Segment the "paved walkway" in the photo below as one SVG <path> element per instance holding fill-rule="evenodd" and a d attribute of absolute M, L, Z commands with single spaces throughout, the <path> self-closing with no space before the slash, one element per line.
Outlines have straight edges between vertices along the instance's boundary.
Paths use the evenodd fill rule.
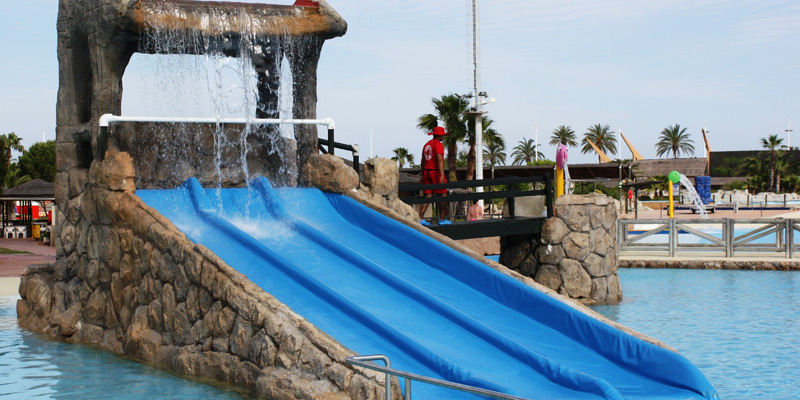
<path fill-rule="evenodd" d="M 0 238 L 0 248 L 8 249 L 28 252 L 21 254 L 0 254 L 0 296 L 9 296 L 18 294 L 19 278 L 26 267 L 31 264 L 49 263 L 55 261 L 55 247 L 47 246 L 31 238 L 21 239 L 4 239 Z"/>

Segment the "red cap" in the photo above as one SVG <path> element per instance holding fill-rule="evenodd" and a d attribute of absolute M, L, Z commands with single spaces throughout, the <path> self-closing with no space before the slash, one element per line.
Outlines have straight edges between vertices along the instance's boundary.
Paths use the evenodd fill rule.
<path fill-rule="evenodd" d="M 448 134 L 443 127 L 438 126 L 434 128 L 433 131 L 428 133 L 428 135 L 439 136 L 445 136 Z"/>

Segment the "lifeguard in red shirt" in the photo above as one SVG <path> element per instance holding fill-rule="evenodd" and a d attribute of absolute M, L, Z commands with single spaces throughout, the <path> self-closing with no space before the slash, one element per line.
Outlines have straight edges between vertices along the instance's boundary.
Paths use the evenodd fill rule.
<path fill-rule="evenodd" d="M 422 174 L 421 183 L 426 184 L 438 184 L 447 183 L 446 176 L 444 172 L 444 148 L 442 142 L 443 138 L 447 135 L 443 127 L 436 127 L 428 134 L 434 137 L 424 145 L 422 153 Z M 443 225 L 452 223 L 447 220 L 448 210 L 448 204 L 445 202 L 438 204 L 439 214 L 439 219 L 438 224 Z M 427 189 L 423 191 L 427 198 L 433 195 L 447 196 L 447 189 Z M 430 225 L 423 218 L 428 207 L 427 203 L 421 205 L 419 214 L 422 225 Z"/>

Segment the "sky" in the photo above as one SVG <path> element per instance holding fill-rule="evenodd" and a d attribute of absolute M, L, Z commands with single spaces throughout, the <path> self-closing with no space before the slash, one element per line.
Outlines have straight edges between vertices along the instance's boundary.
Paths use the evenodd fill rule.
<path fill-rule="evenodd" d="M 522 140 L 538 137 L 544 156 L 554 160 L 555 148 L 547 144 L 555 127 L 569 125 L 581 139 L 589 126 L 602 124 L 621 131 L 644 157 L 655 158 L 659 133 L 667 126 L 677 124 L 686 128 L 694 141 L 696 157 L 703 154 L 701 127 L 708 126 L 711 151 L 758 149 L 760 139 L 778 133 L 787 145 L 787 123 L 800 125 L 800 3 L 795 0 L 566 0 L 520 1 L 480 0 L 481 89 L 497 100 L 485 108 L 495 128 L 505 139 L 509 165 L 513 148 Z M 360 144 L 363 159 L 371 156 L 392 157 L 394 148 L 406 147 L 419 159 L 420 150 L 429 137 L 415 126 L 420 115 L 434 112 L 430 99 L 449 94 L 465 94 L 472 91 L 471 0 L 408 0 L 352 1 L 328 0 L 348 23 L 347 35 L 325 42 L 318 70 L 318 116 L 336 120 L 336 141 Z M 59 3 L 55 0 L 1 1 L 0 9 L 0 133 L 16 132 L 25 148 L 44 138 L 54 140 L 58 73 L 56 20 Z M 123 115 L 146 112 L 178 115 L 211 108 L 195 107 L 200 92 L 226 91 L 230 78 L 215 79 L 197 60 L 166 59 L 136 54 L 123 77 Z M 596 162 L 597 156 L 570 149 L 570 163 Z M 202 78 L 182 76 L 187 62 L 200 72 Z M 800 129 L 793 128 L 792 146 L 800 145 Z M 274 4 L 292 4 L 291 0 L 276 0 Z M 621 158 L 632 157 L 624 147 Z"/>

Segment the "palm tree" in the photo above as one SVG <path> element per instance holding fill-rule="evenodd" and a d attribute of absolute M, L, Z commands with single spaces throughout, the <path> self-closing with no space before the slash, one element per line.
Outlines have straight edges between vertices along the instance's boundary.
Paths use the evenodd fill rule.
<path fill-rule="evenodd" d="M 483 153 L 484 159 L 484 163 L 489 165 L 491 169 L 492 174 L 492 178 L 494 178 L 494 167 L 497 165 L 505 165 L 506 158 L 506 154 L 504 151 L 505 146 L 501 143 L 495 142 L 487 142 L 485 144 Z"/>
<path fill-rule="evenodd" d="M 561 125 L 554 130 L 549 143 L 550 145 L 554 145 L 563 144 L 569 147 L 575 147 L 578 145 L 577 138 L 574 131 L 569 126 Z"/>
<path fill-rule="evenodd" d="M 768 137 L 760 140 L 762 147 L 770 151 L 770 164 L 769 187 L 770 192 L 774 191 L 775 187 L 775 169 L 776 163 L 777 153 L 779 149 L 782 149 L 786 146 L 782 146 L 783 139 L 776 134 Z"/>
<path fill-rule="evenodd" d="M 20 152 L 24 151 L 24 148 L 21 144 L 22 139 L 15 134 L 15 131 L 4 135 L 0 135 L 0 147 L 6 151 L 6 165 L 10 165 L 11 161 L 11 153 L 13 149 Z"/>
<path fill-rule="evenodd" d="M 755 193 L 763 190 L 767 185 L 765 177 L 769 175 L 769 171 L 768 171 L 765 163 L 760 156 L 751 156 L 743 159 L 736 172 L 742 173 L 749 177 L 747 180 L 747 185 Z"/>
<path fill-rule="evenodd" d="M 437 98 L 432 98 L 431 100 L 438 115 L 430 114 L 425 114 L 418 118 L 418 122 L 417 127 L 426 132 L 432 131 L 437 125 L 440 118 L 443 121 L 445 130 L 449 133 L 444 139 L 444 143 L 447 147 L 447 160 L 450 179 L 454 181 L 458 149 L 457 146 L 460 141 L 467 137 L 467 127 L 464 113 L 468 107 L 468 101 L 454 94 L 450 94 Z"/>
<path fill-rule="evenodd" d="M 661 133 L 658 141 L 656 145 L 657 155 L 659 157 L 672 151 L 673 158 L 678 158 L 678 155 L 682 152 L 690 155 L 694 154 L 693 140 L 691 140 L 686 132 L 687 128 L 681 128 L 679 124 L 677 124 L 664 128 Z"/>
<path fill-rule="evenodd" d="M 535 143 L 533 139 L 527 139 L 523 137 L 514 148 L 511 154 L 513 158 L 512 165 L 527 165 L 537 158 L 544 159 L 544 155 L 536 149 L 539 145 Z"/>
<path fill-rule="evenodd" d="M 467 118 L 468 130 L 467 142 L 468 144 L 467 161 L 467 169 L 466 180 L 473 180 L 476 167 L 476 153 L 475 118 Z M 486 116 L 482 116 L 482 125 L 483 133 L 482 138 L 484 143 L 499 142 L 504 147 L 504 140 L 501 134 L 491 127 L 494 121 Z"/>
<path fill-rule="evenodd" d="M 616 153 L 617 149 L 617 141 L 609 125 L 595 124 L 587 129 L 587 133 L 584 133 L 583 146 L 581 149 L 582 154 L 593 152 L 594 149 L 589 142 L 589 140 L 595 144 L 603 153 Z M 601 161 L 599 153 L 598 155 L 598 162 Z"/>
<path fill-rule="evenodd" d="M 395 156 L 390 159 L 398 162 L 399 168 L 404 168 L 405 162 L 412 164 L 414 163 L 414 155 L 408 151 L 409 150 L 403 147 L 399 147 L 393 150 Z"/>
<path fill-rule="evenodd" d="M 18 164 L 15 163 L 10 165 L 7 173 L 5 176 L 1 186 L 8 188 L 12 188 L 18 186 L 27 182 L 31 180 L 31 177 L 28 175 L 23 175 L 20 168 L 19 168 Z"/>

